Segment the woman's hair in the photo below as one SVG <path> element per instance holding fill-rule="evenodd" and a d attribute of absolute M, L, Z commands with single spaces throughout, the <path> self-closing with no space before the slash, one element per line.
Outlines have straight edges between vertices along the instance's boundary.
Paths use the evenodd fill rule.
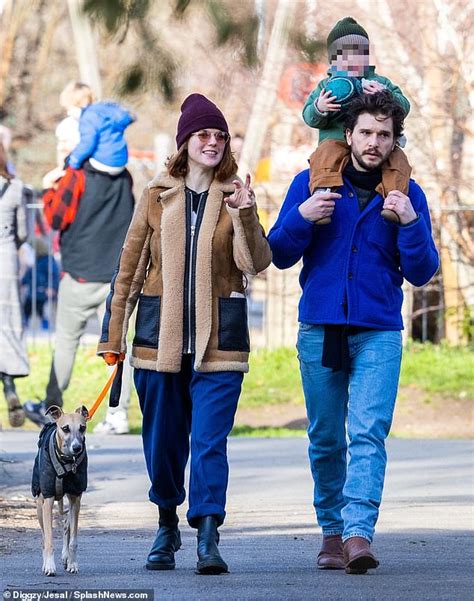
<path fill-rule="evenodd" d="M 174 177 L 183 177 L 187 175 L 188 171 L 188 157 L 187 144 L 185 141 L 181 146 L 176 153 L 169 158 L 166 164 L 166 167 L 169 174 Z M 222 159 L 215 169 L 214 178 L 221 182 L 225 181 L 237 173 L 238 167 L 230 148 L 230 144 L 228 141 L 225 146 Z"/>
<path fill-rule="evenodd" d="M 94 96 L 90 87 L 86 84 L 79 82 L 71 81 L 66 86 L 61 93 L 59 99 L 60 104 L 62 107 L 67 109 L 73 106 L 78 107 L 82 107 L 91 104 L 94 100 Z"/>
<path fill-rule="evenodd" d="M 13 177 L 13 175 L 9 172 L 8 167 L 8 163 L 7 154 L 4 147 L 2 142 L 0 142 L 0 175 L 10 181 Z"/>

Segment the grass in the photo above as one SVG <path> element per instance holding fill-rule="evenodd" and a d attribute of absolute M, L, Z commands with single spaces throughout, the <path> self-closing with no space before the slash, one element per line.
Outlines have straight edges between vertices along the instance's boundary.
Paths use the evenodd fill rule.
<path fill-rule="evenodd" d="M 412 343 L 405 349 L 402 369 L 401 386 L 414 387 L 430 394 L 440 394 L 445 397 L 474 398 L 474 353 L 468 349 L 438 345 Z M 255 407 L 288 403 L 299 404 L 303 403 L 298 363 L 294 349 L 259 350 L 252 353 L 250 371 L 245 378 L 240 403 L 242 407 Z M 90 407 L 107 380 L 107 371 L 101 359 L 95 355 L 95 347 L 80 346 L 70 385 L 64 396 L 65 410 L 72 410 L 83 404 Z M 52 350 L 47 342 L 37 342 L 30 350 L 31 376 L 16 380 L 21 400 L 40 398 L 44 395 L 50 368 Z M 235 426 L 233 434 L 245 436 L 280 436 L 295 435 L 297 431 L 280 428 L 251 428 L 247 426 Z M 133 392 L 129 417 L 132 432 L 140 433 L 141 418 L 136 392 Z M 2 401 L 0 405 L 0 422 L 8 425 L 6 403 Z M 94 417 L 93 425 L 102 419 L 106 411 L 106 399 Z M 29 428 L 37 429 L 33 424 L 27 424 Z"/>
<path fill-rule="evenodd" d="M 430 344 L 410 343 L 404 352 L 400 386 L 416 386 L 430 393 L 436 393 L 447 396 L 474 398 L 474 353 L 471 347 L 451 347 L 446 344 L 436 345 Z"/>
<path fill-rule="evenodd" d="M 239 404 L 243 407 L 253 407 L 286 403 L 303 404 L 303 396 L 298 361 L 296 355 L 296 351 L 290 348 L 281 348 L 274 350 L 261 349 L 254 351 L 251 355 L 249 373 L 245 376 L 242 395 Z"/>
<path fill-rule="evenodd" d="M 245 425 L 235 425 L 232 431 L 232 436 L 256 437 L 261 438 L 288 437 L 306 437 L 306 429 L 293 429 L 281 427 L 253 427 Z"/>

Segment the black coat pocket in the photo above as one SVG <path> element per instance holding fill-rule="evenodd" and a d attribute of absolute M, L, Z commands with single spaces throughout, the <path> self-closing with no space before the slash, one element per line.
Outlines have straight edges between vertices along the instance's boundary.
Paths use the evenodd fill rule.
<path fill-rule="evenodd" d="M 247 305 L 245 298 L 219 298 L 219 317 L 218 350 L 230 351 L 249 352 L 250 348 L 248 328 Z"/>
<path fill-rule="evenodd" d="M 140 295 L 137 313 L 135 333 L 133 344 L 137 346 L 153 348 L 158 348 L 158 338 L 160 318 L 160 309 L 161 297 L 157 296 L 150 296 Z"/>

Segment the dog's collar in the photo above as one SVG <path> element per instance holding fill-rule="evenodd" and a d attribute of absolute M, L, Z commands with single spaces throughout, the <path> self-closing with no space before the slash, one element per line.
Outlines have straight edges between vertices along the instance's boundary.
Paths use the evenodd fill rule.
<path fill-rule="evenodd" d="M 79 455 L 71 457 L 62 453 L 61 452 L 57 444 L 55 431 L 53 432 L 49 441 L 49 453 L 55 471 L 58 477 L 62 477 L 70 473 L 76 474 L 78 467 L 85 457 L 85 446 Z"/>

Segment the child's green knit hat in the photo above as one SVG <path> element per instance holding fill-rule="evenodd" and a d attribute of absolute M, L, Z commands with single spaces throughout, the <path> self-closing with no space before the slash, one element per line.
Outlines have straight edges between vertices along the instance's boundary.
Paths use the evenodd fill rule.
<path fill-rule="evenodd" d="M 365 46 L 368 54 L 369 47 L 369 38 L 367 33 L 363 27 L 357 23 L 355 19 L 351 17 L 345 17 L 336 23 L 336 24 L 330 32 L 327 38 L 327 48 L 329 61 L 331 62 L 337 54 L 337 50 L 342 50 L 343 46 L 346 47 L 350 45 L 354 45 L 360 48 Z"/>

